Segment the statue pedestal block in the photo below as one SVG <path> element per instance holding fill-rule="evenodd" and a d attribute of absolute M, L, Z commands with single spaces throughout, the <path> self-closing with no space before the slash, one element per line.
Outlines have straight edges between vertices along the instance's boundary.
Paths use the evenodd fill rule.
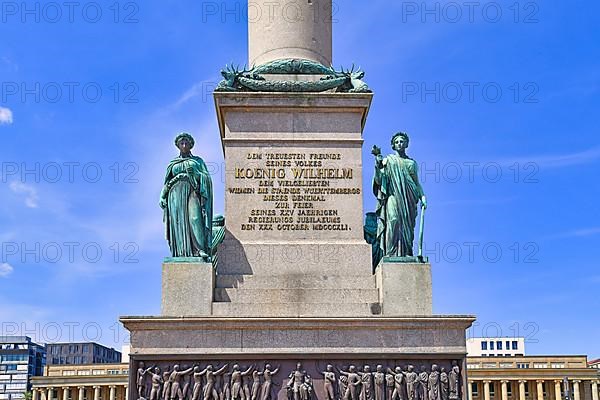
<path fill-rule="evenodd" d="M 161 311 L 162 315 L 171 316 L 210 316 L 212 312 L 213 291 L 215 284 L 215 277 L 213 265 L 200 259 L 182 259 L 174 258 L 165 260 L 162 267 L 162 296 Z"/>
<path fill-rule="evenodd" d="M 433 311 L 432 306 L 432 286 L 431 265 L 428 263 L 408 263 L 388 262 L 384 259 L 376 268 L 375 277 L 379 291 L 383 316 L 432 315 Z"/>

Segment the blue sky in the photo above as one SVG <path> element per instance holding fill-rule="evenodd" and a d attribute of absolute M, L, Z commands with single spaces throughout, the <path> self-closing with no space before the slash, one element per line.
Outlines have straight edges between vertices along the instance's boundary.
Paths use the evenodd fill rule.
<path fill-rule="evenodd" d="M 423 184 L 429 199 L 425 249 L 433 264 L 434 312 L 444 314 L 476 314 L 479 320 L 470 335 L 524 335 L 531 354 L 584 354 L 600 357 L 599 270 L 600 244 L 600 149 L 598 113 L 600 106 L 600 3 L 590 1 L 480 2 L 471 8 L 459 2 L 399 2 L 372 0 L 368 2 L 336 1 L 334 20 L 334 65 L 361 65 L 375 94 L 364 135 L 365 212 L 375 207 L 369 189 L 372 172 L 371 146 L 376 143 L 388 152 L 391 133 L 404 129 L 412 135 L 409 154 L 420 163 Z M 160 312 L 160 264 L 167 251 L 158 201 L 165 165 L 177 153 L 171 142 L 177 132 L 187 130 L 196 136 L 196 150 L 214 169 L 216 211 L 223 211 L 222 156 L 211 91 L 220 78 L 219 71 L 229 62 L 244 64 L 247 57 L 245 2 L 157 1 L 140 2 L 82 2 L 74 9 L 52 9 L 37 2 L 3 2 L 0 27 L 0 165 L 0 243 L 0 320 L 3 334 L 28 334 L 43 341 L 87 339 L 118 346 L 126 337 L 116 323 L 119 315 L 152 315 Z"/>

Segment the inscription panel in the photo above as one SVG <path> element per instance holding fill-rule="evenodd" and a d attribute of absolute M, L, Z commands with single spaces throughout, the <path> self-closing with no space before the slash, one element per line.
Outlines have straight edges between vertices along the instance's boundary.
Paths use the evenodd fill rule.
<path fill-rule="evenodd" d="M 226 148 L 227 169 L 226 188 L 226 212 L 229 217 L 227 223 L 228 230 L 239 239 L 250 240 L 296 240 L 300 239 L 353 240 L 362 240 L 363 235 L 362 228 L 362 170 L 360 146 L 327 148 L 311 147 L 230 147 Z"/>

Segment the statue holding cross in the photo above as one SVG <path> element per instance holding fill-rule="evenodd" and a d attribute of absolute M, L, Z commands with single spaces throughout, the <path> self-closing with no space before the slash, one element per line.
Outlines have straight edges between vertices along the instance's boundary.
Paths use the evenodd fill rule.
<path fill-rule="evenodd" d="M 419 201 L 421 205 L 421 231 L 419 247 L 419 256 L 422 257 L 422 249 L 423 213 L 427 205 L 427 200 L 418 178 L 418 167 L 416 161 L 407 156 L 406 152 L 409 142 L 409 135 L 404 132 L 398 132 L 392 138 L 391 143 L 392 149 L 397 153 L 382 157 L 380 147 L 374 146 L 372 152 L 376 159 L 375 173 L 373 181 L 373 191 L 378 203 L 376 213 L 378 218 L 377 241 L 382 251 L 383 257 L 412 257 L 415 228 Z"/>

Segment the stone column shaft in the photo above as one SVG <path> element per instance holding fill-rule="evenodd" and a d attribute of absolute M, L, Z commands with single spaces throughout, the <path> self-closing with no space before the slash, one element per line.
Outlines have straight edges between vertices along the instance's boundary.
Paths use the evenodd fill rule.
<path fill-rule="evenodd" d="M 484 381 L 484 400 L 490 400 L 490 381 Z"/>
<path fill-rule="evenodd" d="M 116 387 L 114 386 L 110 386 L 109 399 L 110 400 L 115 400 L 116 398 Z"/>
<path fill-rule="evenodd" d="M 541 380 L 537 380 L 537 399 L 540 400 L 544 400 L 543 383 L 545 381 Z"/>
<path fill-rule="evenodd" d="M 68 400 L 69 398 L 69 388 L 67 387 L 63 387 L 63 400 Z"/>
<path fill-rule="evenodd" d="M 99 400 L 100 398 L 100 386 L 94 386 L 94 400 Z"/>
<path fill-rule="evenodd" d="M 502 400 L 508 400 L 508 389 L 507 387 L 508 381 L 504 380 L 502 381 L 501 382 L 501 396 Z"/>
<path fill-rule="evenodd" d="M 468 399 L 466 400 L 473 400 L 472 386 L 473 382 L 474 381 L 469 381 L 467 385 L 468 387 Z"/>
<path fill-rule="evenodd" d="M 598 381 L 592 381 L 591 388 L 592 386 L 592 400 L 599 400 L 598 383 Z"/>
<path fill-rule="evenodd" d="M 560 380 L 556 380 L 554 381 L 555 385 L 555 400 L 562 400 L 561 382 Z"/>
<path fill-rule="evenodd" d="M 526 400 L 525 391 L 525 385 L 526 381 L 522 380 L 520 380 L 519 383 L 519 399 L 522 400 Z"/>
<path fill-rule="evenodd" d="M 277 59 L 286 58 L 299 58 L 313 60 L 328 66 L 332 64 L 332 0 L 316 0 L 291 2 L 287 0 L 252 0 L 248 5 L 249 67 Z"/>
<path fill-rule="evenodd" d="M 576 380 L 574 380 L 573 383 L 573 394 L 574 400 L 581 400 L 580 395 L 579 385 L 580 381 Z"/>
<path fill-rule="evenodd" d="M 39 400 L 39 393 L 38 389 L 32 389 L 32 400 Z"/>
<path fill-rule="evenodd" d="M 84 400 L 85 396 L 85 388 L 84 386 L 80 386 L 79 388 L 78 386 L 78 400 Z"/>

